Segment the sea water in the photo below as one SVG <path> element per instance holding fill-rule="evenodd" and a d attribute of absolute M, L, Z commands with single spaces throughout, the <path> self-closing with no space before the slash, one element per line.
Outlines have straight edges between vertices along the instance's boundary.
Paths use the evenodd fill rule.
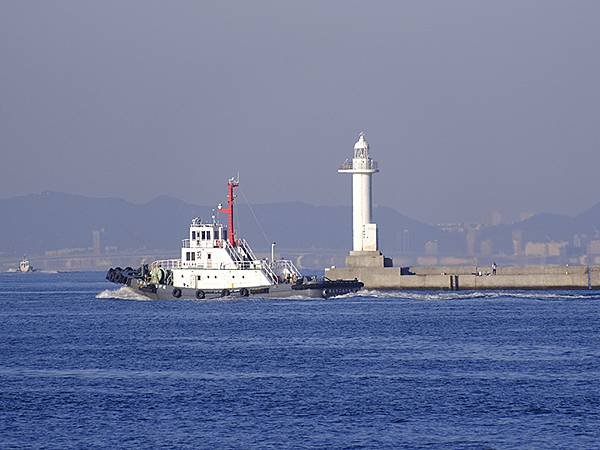
<path fill-rule="evenodd" d="M 189 301 L 146 301 L 130 291 L 105 282 L 101 273 L 42 274 L 0 274 L 0 447 L 95 448 L 99 447 L 192 448 L 595 448 L 600 446 L 600 292 L 387 292 L 365 291 L 358 295 L 327 299 L 244 299 Z"/>

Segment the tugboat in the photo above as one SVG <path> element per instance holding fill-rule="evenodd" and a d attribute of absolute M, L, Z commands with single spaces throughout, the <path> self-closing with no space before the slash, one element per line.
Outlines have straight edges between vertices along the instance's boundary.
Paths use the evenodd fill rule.
<path fill-rule="evenodd" d="M 239 179 L 230 178 L 227 183 L 227 207 L 218 206 L 218 210 L 229 218 L 227 226 L 212 218 L 211 222 L 205 223 L 199 218 L 195 218 L 190 222 L 188 238 L 183 240 L 180 259 L 159 260 L 134 270 L 130 267 L 123 269 L 119 267 L 109 269 L 106 276 L 109 281 L 127 286 L 137 292 L 151 299 L 205 299 L 229 297 L 264 297 L 282 298 L 294 296 L 327 298 L 358 291 L 364 286 L 357 280 L 332 280 L 325 278 L 303 276 L 290 260 L 258 259 L 247 242 L 236 236 L 234 225 L 234 191 L 239 185 Z"/>
<path fill-rule="evenodd" d="M 26 273 L 35 271 L 29 260 L 25 257 L 20 261 L 18 272 Z"/>

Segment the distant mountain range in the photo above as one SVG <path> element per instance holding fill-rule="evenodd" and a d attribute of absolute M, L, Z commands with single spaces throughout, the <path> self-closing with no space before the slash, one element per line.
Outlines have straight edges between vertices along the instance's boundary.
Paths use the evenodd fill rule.
<path fill-rule="evenodd" d="M 68 248 L 86 248 L 92 245 L 92 230 L 102 230 L 102 246 L 115 246 L 121 249 L 166 249 L 177 250 L 180 245 L 180 240 L 187 237 L 187 227 L 194 216 L 210 222 L 213 214 L 220 216 L 211 206 L 192 205 L 175 198 L 162 196 L 144 204 L 136 204 L 115 198 L 95 198 L 55 192 L 45 192 L 0 200 L 0 252 L 8 254 L 34 254 L 49 250 Z M 236 210 L 236 227 L 239 235 L 245 237 L 257 250 L 270 248 L 271 241 L 277 242 L 282 248 L 305 249 L 328 249 L 339 250 L 348 249 L 351 244 L 351 208 L 342 206 L 322 207 L 299 202 L 260 204 L 251 207 L 240 202 Z M 381 240 L 394 247 L 400 234 L 395 230 L 410 230 L 411 238 L 416 242 L 425 242 L 438 232 L 435 227 L 411 219 L 390 208 L 380 207 L 374 213 L 382 225 Z"/>
<path fill-rule="evenodd" d="M 136 204 L 115 198 L 96 198 L 53 192 L 0 199 L 0 253 L 17 255 L 42 253 L 47 250 L 91 247 L 91 230 L 102 230 L 102 246 L 115 246 L 121 249 L 179 249 L 181 239 L 185 238 L 188 224 L 193 217 L 200 217 L 207 221 L 211 220 L 214 207 L 193 205 L 174 198 L 162 196 L 144 204 Z M 316 206 L 301 202 L 258 204 L 251 207 L 240 202 L 237 209 L 237 224 L 239 234 L 249 240 L 257 250 L 268 250 L 271 241 L 276 241 L 283 249 L 327 249 L 345 251 L 351 247 L 351 206 Z M 574 234 L 594 234 L 600 229 L 600 203 L 575 217 L 552 214 L 539 214 L 519 223 L 483 228 L 478 239 L 491 239 L 495 249 L 511 252 L 512 247 L 512 231 L 522 231 L 524 241 L 571 240 Z M 435 226 L 416 221 L 388 207 L 376 207 L 374 214 L 380 233 L 381 248 L 390 254 L 404 250 L 422 253 L 425 241 L 438 240 L 440 252 L 448 254 L 463 254 L 465 250 L 464 234 L 443 232 Z"/>

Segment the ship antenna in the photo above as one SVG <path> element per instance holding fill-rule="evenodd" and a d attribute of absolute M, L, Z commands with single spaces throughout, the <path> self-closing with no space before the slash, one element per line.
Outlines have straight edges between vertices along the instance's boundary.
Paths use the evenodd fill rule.
<path fill-rule="evenodd" d="M 268 245 L 270 241 L 267 236 L 267 235 L 254 210 L 252 206 L 248 200 L 245 194 L 244 190 L 240 190 L 241 194 L 253 217 L 264 238 L 266 243 Z"/>
<path fill-rule="evenodd" d="M 239 186 L 239 182 L 232 177 L 228 181 L 227 186 L 228 190 L 227 199 L 227 208 L 219 208 L 219 211 L 229 216 L 228 219 L 228 239 L 229 243 L 232 247 L 236 247 L 236 242 L 234 224 L 234 204 L 235 198 L 234 189 Z"/>

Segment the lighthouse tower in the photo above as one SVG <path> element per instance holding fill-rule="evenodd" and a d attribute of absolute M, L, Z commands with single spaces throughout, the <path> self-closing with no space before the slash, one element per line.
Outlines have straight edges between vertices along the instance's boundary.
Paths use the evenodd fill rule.
<path fill-rule="evenodd" d="M 365 138 L 364 133 L 360 133 L 358 141 L 354 145 L 353 156 L 351 160 L 347 159 L 338 170 L 338 173 L 352 174 L 353 210 L 353 247 L 347 259 L 347 265 L 356 267 L 369 266 L 384 266 L 384 259 L 378 248 L 378 240 L 377 225 L 372 222 L 372 175 L 379 171 L 376 162 L 372 160 L 369 154 L 369 145 Z"/>
<path fill-rule="evenodd" d="M 372 223 L 372 196 L 371 192 L 372 182 L 372 175 L 378 171 L 377 163 L 370 158 L 369 153 L 369 145 L 365 138 L 364 133 L 360 133 L 358 141 L 354 144 L 353 160 L 346 160 L 339 169 L 338 172 L 352 174 L 353 208 L 353 251 L 357 252 L 364 251 L 378 251 L 378 246 L 377 239 L 376 224 Z"/>

